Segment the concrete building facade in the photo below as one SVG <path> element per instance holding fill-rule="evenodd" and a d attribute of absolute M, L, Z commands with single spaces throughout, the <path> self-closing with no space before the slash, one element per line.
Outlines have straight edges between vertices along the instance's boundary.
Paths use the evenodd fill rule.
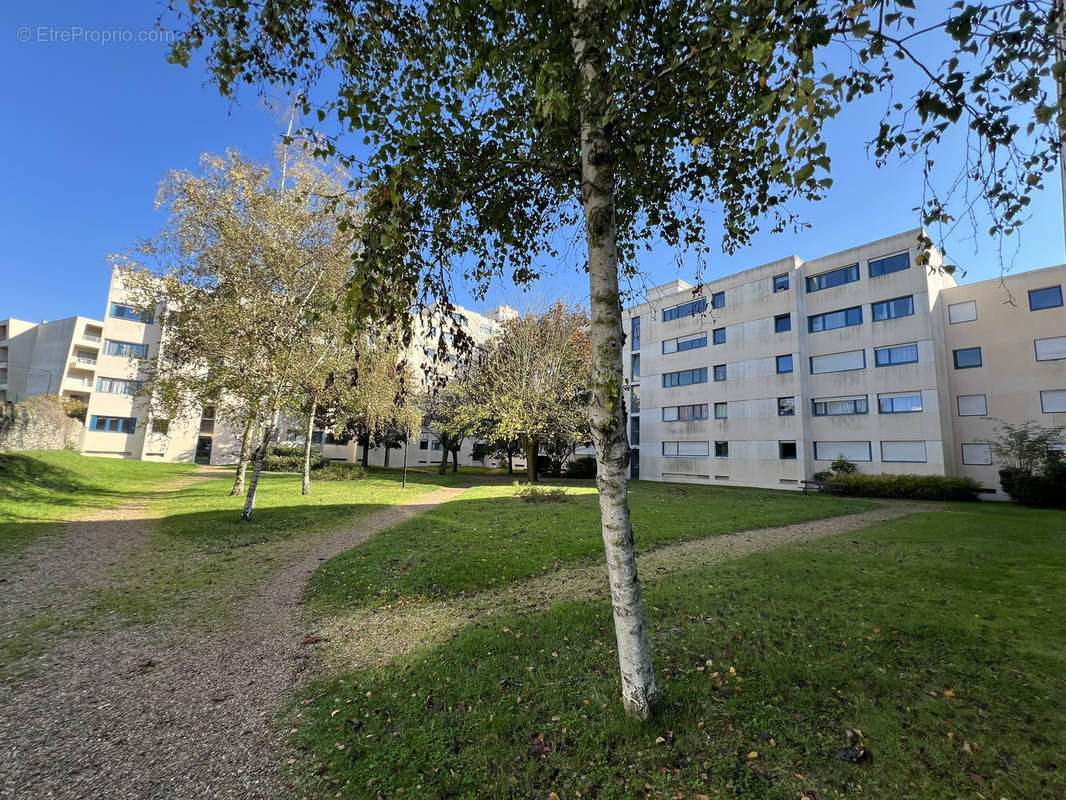
<path fill-rule="evenodd" d="M 793 256 L 695 287 L 680 280 L 649 290 L 645 302 L 625 310 L 628 339 L 624 356 L 630 382 L 630 440 L 634 449 L 631 476 L 648 479 L 791 488 L 843 455 L 865 472 L 968 475 L 990 488 L 999 488 L 995 465 L 973 461 L 989 450 L 975 445 L 995 436 L 993 415 L 1016 423 L 1031 418 L 1059 425 L 1066 419 L 1058 409 L 1066 404 L 1066 322 L 1060 300 L 1066 266 L 959 287 L 937 252 L 921 246 L 917 229 L 807 262 Z M 991 368 L 956 366 L 974 346 L 988 353 Z M 1030 290 L 1037 291 L 1037 312 L 1007 303 L 1005 286 L 1027 302 Z M 985 395 L 991 409 L 978 416 L 976 395 Z M 969 319 L 973 303 L 988 311 Z"/>
<path fill-rule="evenodd" d="M 102 341 L 102 321 L 77 316 L 50 322 L 32 323 L 12 318 L 0 319 L 0 401 L 17 402 L 32 395 L 55 394 L 63 398 L 87 403 L 94 386 L 96 367 Z"/>

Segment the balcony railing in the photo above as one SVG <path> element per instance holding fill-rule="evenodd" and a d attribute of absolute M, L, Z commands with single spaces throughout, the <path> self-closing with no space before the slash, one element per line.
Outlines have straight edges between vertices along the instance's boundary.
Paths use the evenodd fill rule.
<path fill-rule="evenodd" d="M 206 419 L 200 421 L 199 432 L 201 434 L 214 434 L 215 422 L 213 419 Z"/>
<path fill-rule="evenodd" d="M 82 339 L 89 342 L 100 343 L 102 340 L 102 336 L 99 334 L 92 334 L 87 332 L 82 334 Z"/>
<path fill-rule="evenodd" d="M 75 359 L 75 363 L 79 364 L 96 365 L 98 360 L 94 358 L 82 357 L 80 356 Z"/>

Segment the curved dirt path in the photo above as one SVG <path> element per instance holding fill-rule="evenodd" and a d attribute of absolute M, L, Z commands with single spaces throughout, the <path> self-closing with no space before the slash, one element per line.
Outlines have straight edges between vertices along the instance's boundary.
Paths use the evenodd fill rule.
<path fill-rule="evenodd" d="M 364 609 L 330 620 L 318 633 L 328 644 L 321 648 L 324 667 L 340 669 L 383 665 L 413 650 L 444 643 L 460 630 L 482 617 L 497 613 L 537 614 L 555 603 L 610 597 L 605 563 L 591 565 L 567 568 L 513 585 L 473 595 L 425 603 L 397 604 L 381 608 Z M 877 501 L 879 506 L 866 512 L 674 543 L 638 556 L 641 584 L 653 585 L 660 574 L 695 568 L 792 543 L 811 541 L 835 534 L 849 532 L 916 513 L 939 511 L 940 505 L 894 501 Z"/>
<path fill-rule="evenodd" d="M 355 546 L 375 533 L 456 497 L 464 489 L 442 488 L 360 519 L 352 528 L 319 537 L 300 558 L 260 584 L 222 631 L 197 640 L 172 629 L 138 627 L 65 640 L 42 658 L 36 675 L 0 690 L 0 798 L 276 798 L 286 790 L 277 766 L 282 743 L 271 719 L 305 663 L 299 600 L 308 577 L 321 562 Z M 105 524 L 100 531 L 99 556 L 89 555 L 92 564 L 107 565 L 116 551 L 110 547 Z M 86 540 L 70 553 L 91 551 L 94 543 Z M 78 567 L 64 556 L 65 569 Z"/>

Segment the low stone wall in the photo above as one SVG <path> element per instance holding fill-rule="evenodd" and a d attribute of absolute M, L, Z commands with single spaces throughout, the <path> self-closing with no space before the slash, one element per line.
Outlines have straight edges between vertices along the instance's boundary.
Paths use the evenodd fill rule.
<path fill-rule="evenodd" d="M 57 450 L 80 447 L 83 431 L 83 424 L 77 420 L 67 416 L 61 402 L 56 398 L 48 396 L 33 396 L 18 404 L 0 403 L 0 451 L 45 450 Z"/>

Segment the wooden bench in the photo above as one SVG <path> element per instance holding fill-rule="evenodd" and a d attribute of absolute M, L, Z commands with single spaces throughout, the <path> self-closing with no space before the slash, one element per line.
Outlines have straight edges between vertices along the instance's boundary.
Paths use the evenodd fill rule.
<path fill-rule="evenodd" d="M 812 491 L 816 491 L 820 492 L 827 488 L 842 488 L 845 484 L 841 482 L 833 481 L 809 480 L 802 480 L 800 484 L 805 495 Z"/>

